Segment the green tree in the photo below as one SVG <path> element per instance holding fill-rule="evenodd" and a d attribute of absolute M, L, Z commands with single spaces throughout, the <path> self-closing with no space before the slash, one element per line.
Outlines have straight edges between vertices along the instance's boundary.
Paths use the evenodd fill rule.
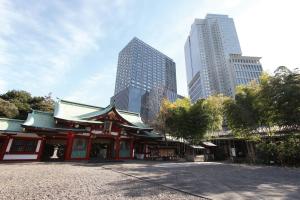
<path fill-rule="evenodd" d="M 218 95 L 214 95 L 207 98 L 204 102 L 204 107 L 207 113 L 209 118 L 209 122 L 208 127 L 209 131 L 212 132 L 217 131 L 222 129 L 222 127 L 224 119 L 224 102 L 229 100 L 229 97 L 224 96 L 220 94 Z"/>
<path fill-rule="evenodd" d="M 234 100 L 230 99 L 225 102 L 224 108 L 228 126 L 234 133 L 242 136 L 246 136 L 254 131 L 261 125 L 260 120 L 259 110 L 257 106 L 257 95 L 260 90 L 259 85 L 253 82 L 248 85 L 241 85 L 236 88 L 236 95 Z"/>
<path fill-rule="evenodd" d="M 271 98 L 273 94 L 273 89 L 271 85 L 271 81 L 273 77 L 266 73 L 263 73 L 260 77 L 259 91 L 258 91 L 256 99 L 256 107 L 258 112 L 257 114 L 259 117 L 260 121 L 260 125 L 261 127 L 265 127 L 265 133 L 266 131 L 269 135 L 273 134 L 271 129 L 275 124 L 274 125 L 275 114 L 275 110 L 273 106 L 273 103 Z"/>
<path fill-rule="evenodd" d="M 32 99 L 31 94 L 25 91 L 21 91 L 13 90 L 12 91 L 8 91 L 8 92 L 0 96 L 2 98 L 7 101 L 14 104 L 18 109 L 19 113 L 20 114 L 16 116 L 16 118 L 21 119 L 26 119 L 28 111 L 29 113 L 31 108 L 29 101 L 30 103 L 31 97 Z"/>
<path fill-rule="evenodd" d="M 51 97 L 50 94 L 48 96 L 42 97 L 32 97 L 30 93 L 25 91 L 11 90 L 4 94 L 0 95 L 0 98 L 16 106 L 18 111 L 18 113 L 15 117 L 15 115 L 4 115 L 9 118 L 14 117 L 18 119 L 26 119 L 27 117 L 28 112 L 32 111 L 30 110 L 32 109 L 44 111 L 49 111 L 47 112 L 53 111 L 54 106 L 54 102 Z"/>
<path fill-rule="evenodd" d="M 228 125 L 233 132 L 242 134 L 257 133 L 258 129 L 263 130 L 272 136 L 275 127 L 278 127 L 285 131 L 289 132 L 300 129 L 300 77 L 299 72 L 295 71 L 293 72 L 282 66 L 275 71 L 275 75 L 273 76 L 263 73 L 260 79 L 260 85 L 253 82 L 247 85 L 237 87 L 237 90 L 235 100 L 226 101 L 225 106 L 225 113 Z"/>
<path fill-rule="evenodd" d="M 1 98 L 0 99 L 0 117 L 12 118 L 16 117 L 19 113 L 18 109 L 14 104 L 9 102 L 10 101 L 6 101 Z"/>
<path fill-rule="evenodd" d="M 201 140 L 208 129 L 208 124 L 209 118 L 205 109 L 204 104 L 204 100 L 201 100 L 196 103 L 190 106 L 175 106 L 173 107 L 169 110 L 170 114 L 168 118 L 166 120 L 166 126 L 170 132 L 170 134 L 178 138 L 183 138 L 192 143 L 196 143 L 200 141 Z M 189 105 L 187 104 L 182 104 L 185 105 Z"/>
<path fill-rule="evenodd" d="M 164 98 L 161 103 L 160 110 L 160 111 L 157 117 L 152 124 L 152 125 L 156 130 L 164 135 L 166 142 L 166 134 L 168 130 L 167 129 L 165 121 L 169 117 L 170 113 L 169 111 L 172 104 L 168 99 Z"/>
<path fill-rule="evenodd" d="M 285 67 L 281 66 L 275 71 L 275 75 L 270 81 L 269 87 L 271 91 L 270 100 L 272 103 L 272 107 L 275 111 L 275 115 L 274 120 L 277 125 L 282 127 L 286 129 L 300 129 L 300 74 L 296 72 L 292 72 Z"/>
<path fill-rule="evenodd" d="M 30 102 L 31 108 L 35 110 L 39 110 L 48 112 L 52 112 L 54 109 L 54 101 L 51 97 L 51 94 L 47 95 L 49 96 L 39 97 L 33 97 Z"/>

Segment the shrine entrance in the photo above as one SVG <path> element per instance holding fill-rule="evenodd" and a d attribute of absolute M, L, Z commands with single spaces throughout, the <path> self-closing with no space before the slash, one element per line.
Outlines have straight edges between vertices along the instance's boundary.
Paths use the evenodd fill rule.
<path fill-rule="evenodd" d="M 44 146 L 43 153 L 41 159 L 43 161 L 61 161 L 65 159 L 65 153 L 66 149 L 67 141 L 66 139 L 46 139 Z"/>
<path fill-rule="evenodd" d="M 107 139 L 97 138 L 93 140 L 92 143 L 90 154 L 90 159 L 92 160 L 99 161 L 106 160 L 110 160 L 114 159 L 115 155 L 114 150 L 114 140 L 112 139 Z"/>

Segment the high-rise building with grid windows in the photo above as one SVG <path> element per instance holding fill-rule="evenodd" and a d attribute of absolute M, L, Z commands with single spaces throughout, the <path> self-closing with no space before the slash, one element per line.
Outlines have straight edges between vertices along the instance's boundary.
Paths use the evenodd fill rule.
<path fill-rule="evenodd" d="M 139 39 L 135 37 L 123 48 L 119 54 L 117 72 L 114 95 L 111 99 L 111 102 L 119 109 L 141 113 L 143 118 L 147 121 L 152 120 L 155 115 L 148 116 L 150 112 L 157 109 L 147 103 L 148 102 L 156 106 L 160 106 L 161 98 L 165 97 L 172 101 L 176 100 L 176 98 L 168 98 L 168 96 L 171 97 L 177 96 L 176 73 L 176 69 L 175 62 L 170 58 Z M 171 93 L 175 95 L 170 95 Z M 154 96 L 157 98 L 152 98 Z"/>
<path fill-rule="evenodd" d="M 260 75 L 262 70 L 261 65 L 259 62 L 259 57 L 242 56 L 242 53 L 235 27 L 233 19 L 225 15 L 208 14 L 205 19 L 196 19 L 192 25 L 191 30 L 184 46 L 187 77 L 188 92 L 192 102 L 195 102 L 199 99 L 207 98 L 212 95 L 221 93 L 228 96 L 235 96 L 235 87 L 239 84 L 245 84 L 252 80 L 257 80 Z M 243 67 L 239 68 L 238 74 L 242 73 L 243 74 L 249 73 L 249 77 L 248 75 L 243 76 L 237 75 L 234 67 L 243 64 Z M 253 65 L 259 65 L 259 68 L 249 67 L 251 63 L 245 64 L 251 61 Z M 232 65 L 237 59 L 242 62 Z M 232 58 L 238 56 L 240 58 Z"/>

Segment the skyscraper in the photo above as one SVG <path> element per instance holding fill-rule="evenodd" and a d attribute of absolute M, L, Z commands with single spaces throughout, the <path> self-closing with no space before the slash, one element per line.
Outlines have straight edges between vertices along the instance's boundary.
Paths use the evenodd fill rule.
<path fill-rule="evenodd" d="M 155 107 L 160 106 L 160 101 L 163 97 L 167 97 L 170 92 L 177 95 L 176 74 L 176 70 L 175 63 L 172 59 L 135 37 L 124 47 L 119 54 L 117 72 L 114 95 L 111 99 L 111 103 L 114 103 L 117 108 L 134 112 L 141 113 L 143 118 L 147 121 L 153 119 L 153 114 L 149 117 L 151 110 L 155 113 L 156 108 Z M 149 105 L 149 103 L 156 105 L 154 107 Z"/>
<path fill-rule="evenodd" d="M 235 87 L 239 82 L 234 79 L 236 79 L 234 66 L 231 62 L 233 57 L 239 56 L 240 60 L 247 61 L 251 58 L 242 56 L 242 53 L 235 27 L 233 20 L 226 15 L 222 15 L 208 14 L 205 19 L 195 19 L 194 23 L 192 24 L 190 33 L 186 41 L 184 49 L 185 49 L 185 56 L 187 76 L 188 91 L 192 102 L 196 102 L 198 99 L 202 99 L 214 94 L 221 93 L 228 96 L 235 96 Z M 239 68 L 239 72 L 252 73 L 252 67 L 244 67 Z M 260 66 L 260 73 L 256 73 L 256 69 L 252 80 L 258 78 L 262 70 Z M 258 57 L 254 57 L 250 60 L 256 59 L 256 61 L 260 65 Z M 250 77 L 248 77 L 240 82 L 245 84 L 244 81 Z"/>

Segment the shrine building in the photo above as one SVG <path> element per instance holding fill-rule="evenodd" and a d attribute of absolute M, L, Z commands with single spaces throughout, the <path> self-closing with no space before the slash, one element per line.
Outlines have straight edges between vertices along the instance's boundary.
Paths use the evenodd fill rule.
<path fill-rule="evenodd" d="M 0 118 L 0 160 L 6 161 L 19 160 L 45 161 L 48 160 L 63 160 L 67 161 L 78 160 L 118 160 L 139 158 L 142 159 L 155 155 L 155 151 L 160 151 L 160 154 L 169 155 L 175 155 L 177 150 L 174 146 L 163 147 L 163 137 L 154 132 L 152 128 L 143 123 L 139 114 L 116 109 L 115 107 L 110 105 L 105 108 L 94 106 L 63 100 L 60 100 L 55 103 L 54 112 L 45 112 L 34 110 L 28 115 L 26 120 L 18 120 L 14 119 Z"/>

